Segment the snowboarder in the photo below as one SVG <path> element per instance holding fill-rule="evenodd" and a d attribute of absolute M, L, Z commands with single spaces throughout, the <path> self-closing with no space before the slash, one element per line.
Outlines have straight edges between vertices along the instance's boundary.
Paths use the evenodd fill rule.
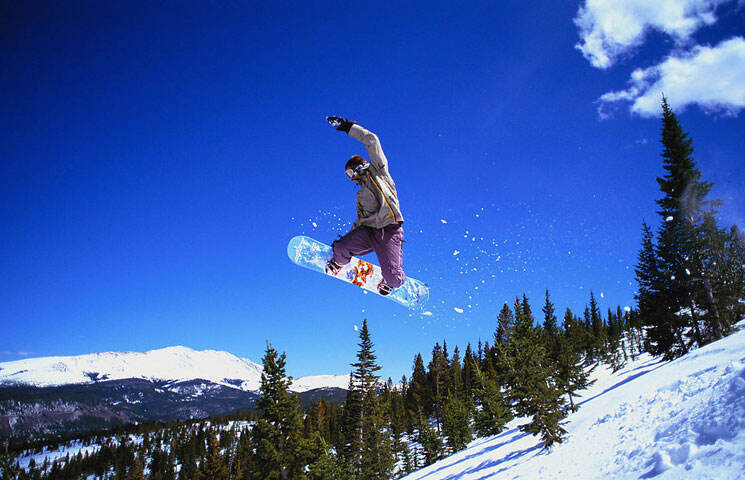
<path fill-rule="evenodd" d="M 359 186 L 356 199 L 357 218 L 350 232 L 341 237 L 332 244 L 333 256 L 326 265 L 326 272 L 335 275 L 349 262 L 352 256 L 360 256 L 374 251 L 378 258 L 383 278 L 377 287 L 380 295 L 389 295 L 392 290 L 401 286 L 406 278 L 402 268 L 403 218 L 400 208 L 395 184 L 388 170 L 388 163 L 377 136 L 354 122 L 335 116 L 331 116 L 326 119 L 335 129 L 346 133 L 364 144 L 370 158 L 369 162 L 359 155 L 352 155 L 345 165 L 345 173 L 348 178 Z"/>

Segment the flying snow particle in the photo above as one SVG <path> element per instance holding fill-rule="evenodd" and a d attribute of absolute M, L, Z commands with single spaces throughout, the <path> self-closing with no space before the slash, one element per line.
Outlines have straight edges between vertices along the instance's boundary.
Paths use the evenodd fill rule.
<path fill-rule="evenodd" d="M 357 331 L 358 331 L 358 326 L 356 325 L 354 325 L 354 330 Z"/>
<path fill-rule="evenodd" d="M 442 222 L 440 223 L 447 224 L 447 221 L 444 219 L 439 220 Z"/>
<path fill-rule="evenodd" d="M 463 313 L 463 309 L 462 308 L 454 307 L 453 306 L 453 310 L 457 311 L 455 312 L 458 313 Z"/>
<path fill-rule="evenodd" d="M 624 306 L 624 311 L 629 312 L 631 312 L 631 308 L 630 306 L 626 306 L 625 308 Z"/>
<path fill-rule="evenodd" d="M 691 274 L 690 270 L 686 268 L 686 270 L 685 270 L 687 275 L 690 275 Z"/>
<path fill-rule="evenodd" d="M 666 218 L 666 222 L 671 222 L 675 219 L 674 218 L 673 216 L 669 216 L 667 217 Z"/>
<path fill-rule="evenodd" d="M 424 316 L 431 316 L 434 314 L 430 311 L 426 311 L 421 314 Z"/>
<path fill-rule="evenodd" d="M 454 250 L 452 255 L 455 256 L 459 254 L 460 252 L 458 250 Z"/>
<path fill-rule="evenodd" d="M 316 222 L 312 222 L 313 227 L 316 228 L 317 228 L 317 226 Z"/>
<path fill-rule="evenodd" d="M 604 294 L 602 291 L 600 294 L 601 299 L 602 298 L 604 298 Z"/>

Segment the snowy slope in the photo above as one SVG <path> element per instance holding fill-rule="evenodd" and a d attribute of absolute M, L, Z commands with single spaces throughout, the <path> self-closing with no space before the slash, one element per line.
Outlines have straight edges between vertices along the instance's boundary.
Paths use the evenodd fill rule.
<path fill-rule="evenodd" d="M 237 357 L 227 352 L 210 350 L 198 351 L 180 345 L 146 352 L 109 352 L 67 357 L 43 357 L 0 363 L 0 385 L 21 384 L 41 387 L 92 383 L 96 380 L 118 380 L 134 378 L 156 381 L 184 381 L 200 379 L 246 391 L 256 391 L 260 386 L 262 367 L 250 360 Z M 348 376 L 325 375 L 316 377 L 306 377 L 295 380 L 293 390 L 301 392 L 315 388 L 332 387 L 339 385 L 347 386 Z"/>
<path fill-rule="evenodd" d="M 606 370 L 596 373 L 597 382 L 583 396 L 580 411 L 569 416 L 567 424 L 568 438 L 548 452 L 542 450 L 539 439 L 522 433 L 516 427 L 524 421 L 514 420 L 501 435 L 474 440 L 467 449 L 405 477 L 409 480 L 461 479 L 465 480 L 488 479 L 637 479 L 642 478 L 671 479 L 745 479 L 745 330 L 669 363 L 662 363 L 648 356 L 642 357 L 614 375 Z"/>
<path fill-rule="evenodd" d="M 350 374 L 346 375 L 323 375 L 302 377 L 297 379 L 293 379 L 290 389 L 296 392 L 303 392 L 321 388 L 337 388 L 346 390 L 349 385 Z"/>

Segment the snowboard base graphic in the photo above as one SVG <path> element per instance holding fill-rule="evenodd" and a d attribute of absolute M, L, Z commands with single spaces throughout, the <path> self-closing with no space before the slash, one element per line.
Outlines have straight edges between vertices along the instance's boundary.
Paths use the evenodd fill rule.
<path fill-rule="evenodd" d="M 383 277 L 380 267 L 364 260 L 355 257 L 334 276 L 326 273 L 325 268 L 327 262 L 332 256 L 332 247 L 306 236 L 296 236 L 291 239 L 287 248 L 288 255 L 295 264 L 307 268 L 360 287 L 375 294 L 391 300 L 413 310 L 419 309 L 427 302 L 429 295 L 429 287 L 420 281 L 407 276 L 404 284 L 385 297 L 378 293 L 377 286 Z"/>

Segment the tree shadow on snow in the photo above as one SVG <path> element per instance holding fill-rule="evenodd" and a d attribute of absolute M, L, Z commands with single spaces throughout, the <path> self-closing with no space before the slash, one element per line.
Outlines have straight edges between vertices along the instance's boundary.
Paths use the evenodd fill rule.
<path fill-rule="evenodd" d="M 656 370 L 664 365 L 664 363 L 660 361 L 650 365 L 645 364 L 631 371 L 638 370 L 642 368 L 648 368 L 648 369 L 637 373 L 628 377 L 605 389 L 604 391 L 577 404 L 579 407 L 597 398 L 601 397 L 609 392 L 614 390 L 638 378 L 651 372 Z"/>
<path fill-rule="evenodd" d="M 665 363 L 657 357 L 656 358 L 652 358 L 648 360 L 636 367 L 630 370 L 622 372 L 618 375 L 620 378 L 631 373 L 656 365 Z"/>
<path fill-rule="evenodd" d="M 498 435 L 496 438 L 507 437 L 504 441 L 480 448 L 474 448 L 472 453 L 457 460 L 457 461 L 443 465 L 438 468 L 428 472 L 421 478 L 424 479 L 436 473 L 467 461 L 475 457 L 479 457 L 504 446 L 512 443 L 528 435 L 527 433 L 522 432 L 514 436 L 512 434 L 519 432 L 518 428 L 513 428 Z M 445 479 L 456 479 L 467 473 L 480 470 L 480 466 L 478 466 L 463 472 L 445 477 Z M 514 455 L 521 452 L 514 452 L 507 456 L 511 458 L 518 458 L 520 455 Z M 496 465 L 509 458 L 505 457 L 506 458 L 496 461 Z M 526 453 L 532 449 L 529 449 L 525 451 Z M 483 462 L 481 465 L 485 463 L 492 463 L 490 462 Z"/>
<path fill-rule="evenodd" d="M 532 447 L 526 449 L 515 451 L 499 459 L 496 459 L 483 462 L 478 465 L 459 473 L 445 477 L 445 480 L 455 480 L 460 478 L 465 475 L 477 473 L 483 470 L 491 469 L 509 461 L 516 460 L 534 451 L 543 449 L 543 442 L 539 442 Z M 475 478 L 474 480 L 481 480 L 493 477 L 509 470 L 516 465 L 511 465 L 494 472 L 485 473 L 483 476 Z M 528 434 L 524 434 L 520 437 L 527 435 Z"/>

